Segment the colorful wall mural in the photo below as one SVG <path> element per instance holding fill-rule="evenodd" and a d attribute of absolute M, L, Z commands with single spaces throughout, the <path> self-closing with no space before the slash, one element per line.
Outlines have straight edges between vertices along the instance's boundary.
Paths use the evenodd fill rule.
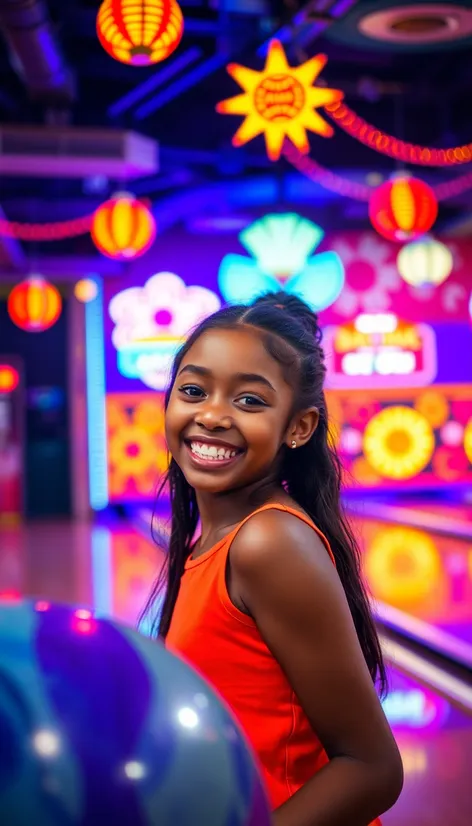
<path fill-rule="evenodd" d="M 108 394 L 106 400 L 107 435 L 108 449 L 108 485 L 110 501 L 138 501 L 155 496 L 159 479 L 164 474 L 167 467 L 167 452 L 164 434 L 164 392 L 144 393 L 127 393 Z"/>
<path fill-rule="evenodd" d="M 336 441 L 345 470 L 345 486 L 354 489 L 430 489 L 448 485 L 472 485 L 472 453 L 470 449 L 470 433 L 472 429 L 472 387 L 464 385 L 436 385 L 431 388 L 413 388 L 327 392 L 328 406 Z"/>

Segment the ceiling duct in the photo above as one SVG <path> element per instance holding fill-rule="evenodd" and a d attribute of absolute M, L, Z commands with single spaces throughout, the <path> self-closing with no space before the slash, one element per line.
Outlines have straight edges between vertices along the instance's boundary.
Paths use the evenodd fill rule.
<path fill-rule="evenodd" d="M 51 105 L 65 105 L 74 99 L 74 85 L 72 75 L 66 64 L 57 42 L 44 0 L 0 0 L 0 26 L 11 50 L 12 64 L 24 82 L 32 98 Z"/>
<path fill-rule="evenodd" d="M 81 178 L 97 174 L 124 180 L 156 174 L 159 168 L 158 143 L 153 139 L 135 132 L 119 130 L 90 129 L 78 127 L 40 127 L 6 126 L 0 128 L 0 174 L 13 176 Z"/>

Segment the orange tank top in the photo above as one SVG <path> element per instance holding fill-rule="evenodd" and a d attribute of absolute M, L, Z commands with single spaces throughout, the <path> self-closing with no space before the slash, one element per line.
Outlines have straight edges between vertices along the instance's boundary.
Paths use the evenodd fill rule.
<path fill-rule="evenodd" d="M 312 527 L 320 537 L 334 563 L 334 558 L 327 539 L 306 516 L 298 511 L 279 504 L 269 504 L 253 512 L 216 545 L 198 557 L 187 561 L 166 642 L 169 649 L 182 656 L 214 686 L 235 714 L 258 757 L 273 810 L 278 808 L 329 761 L 283 671 L 261 637 L 253 620 L 233 606 L 226 587 L 226 564 L 231 545 L 240 528 L 256 513 L 269 509 L 274 509 L 293 514 Z"/>

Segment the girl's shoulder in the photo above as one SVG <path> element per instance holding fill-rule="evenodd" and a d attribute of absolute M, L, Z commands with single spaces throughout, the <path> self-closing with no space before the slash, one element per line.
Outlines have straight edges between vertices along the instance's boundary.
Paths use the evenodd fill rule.
<path fill-rule="evenodd" d="M 270 565 L 293 563 L 298 559 L 307 561 L 311 564 L 321 564 L 323 568 L 328 563 L 331 568 L 334 560 L 328 540 L 317 527 L 306 513 L 295 505 L 276 503 L 270 503 L 251 514 L 241 525 L 232 543 L 231 554 L 232 567 L 249 570 Z"/>

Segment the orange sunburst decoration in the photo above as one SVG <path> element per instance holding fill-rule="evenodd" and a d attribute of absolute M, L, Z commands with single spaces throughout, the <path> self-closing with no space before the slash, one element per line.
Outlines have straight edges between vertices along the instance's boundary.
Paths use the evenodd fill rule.
<path fill-rule="evenodd" d="M 306 154 L 309 150 L 309 146 L 306 129 L 328 138 L 333 135 L 333 129 L 315 109 L 341 100 L 344 94 L 339 90 L 312 86 L 327 62 L 327 56 L 320 54 L 294 69 L 289 66 L 282 44 L 274 39 L 270 44 L 264 71 L 258 72 L 237 64 L 230 64 L 226 67 L 229 73 L 243 89 L 244 93 L 219 103 L 216 110 L 221 114 L 247 115 L 245 119 L 233 138 L 233 145 L 239 147 L 264 132 L 268 157 L 274 161 L 279 159 L 285 138 L 289 138 L 299 151 Z"/>

